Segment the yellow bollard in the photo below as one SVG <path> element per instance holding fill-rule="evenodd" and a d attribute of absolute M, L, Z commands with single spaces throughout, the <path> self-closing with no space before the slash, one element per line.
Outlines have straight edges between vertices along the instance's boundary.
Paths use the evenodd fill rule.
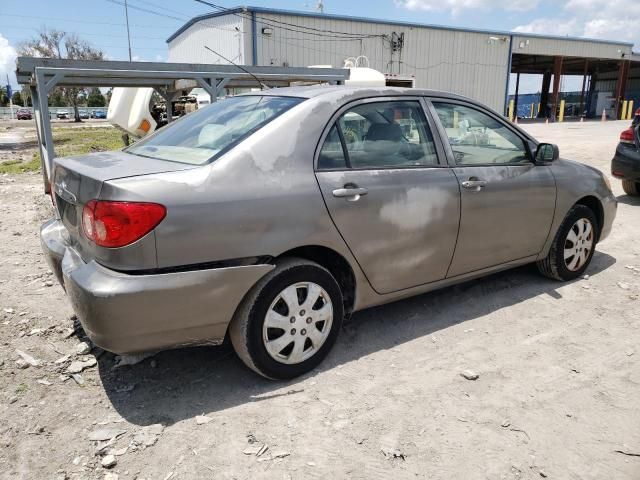
<path fill-rule="evenodd" d="M 537 109 L 536 114 L 539 114 L 540 112 L 540 103 L 537 104 Z"/>
<path fill-rule="evenodd" d="M 534 116 L 534 106 L 533 102 L 530 106 L 530 118 L 533 118 Z"/>
<path fill-rule="evenodd" d="M 510 121 L 513 121 L 514 115 L 514 101 L 513 99 L 509 101 L 508 113 L 508 117 Z"/>
<path fill-rule="evenodd" d="M 626 119 L 629 120 L 633 118 L 633 114 L 634 100 L 629 100 L 628 105 L 628 107 Z"/>
<path fill-rule="evenodd" d="M 559 122 L 563 122 L 564 117 L 565 105 L 565 100 L 561 100 L 560 103 L 560 108 L 558 120 Z"/>
<path fill-rule="evenodd" d="M 621 116 L 620 119 L 622 120 L 626 120 L 627 110 L 628 101 L 626 100 L 624 100 L 622 104 Z"/>

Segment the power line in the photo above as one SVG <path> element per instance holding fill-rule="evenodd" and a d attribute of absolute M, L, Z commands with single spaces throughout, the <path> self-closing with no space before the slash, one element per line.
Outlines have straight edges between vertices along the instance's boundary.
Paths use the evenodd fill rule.
<path fill-rule="evenodd" d="M 163 5 L 161 5 L 151 2 L 147 0 L 136 0 L 137 2 L 149 5 L 169 12 L 174 13 L 178 15 L 183 15 L 183 12 L 171 9 Z"/>
<path fill-rule="evenodd" d="M 84 36 L 95 36 L 117 38 L 126 38 L 126 35 L 111 34 L 97 33 L 85 32 L 73 31 L 72 33 Z M 164 40 L 164 37 L 138 36 L 131 36 L 132 39 L 141 39 L 160 40 Z M 0 28 L 14 29 L 24 31 L 25 27 L 12 26 L 6 25 L 0 25 Z M 34 27 L 29 29 L 37 32 L 39 30 Z M 122 26 L 121 24 L 116 26 Z"/>
<path fill-rule="evenodd" d="M 188 19 L 184 17 L 182 18 L 166 14 L 161 13 L 156 11 L 141 7 L 133 5 L 129 5 L 129 9 L 130 8 L 154 15 L 163 17 L 183 22 L 184 22 Z M 125 6 L 124 2 L 116 0 L 106 0 L 108 2 L 122 6 Z"/>
<path fill-rule="evenodd" d="M 350 38 L 367 38 L 384 37 L 384 35 L 376 34 L 358 34 L 347 32 L 343 32 L 321 29 L 293 24 L 257 15 L 254 17 L 261 20 L 260 23 L 273 27 L 308 35 L 313 35 L 329 37 L 339 35 L 346 36 Z M 230 9 L 220 6 L 204 0 L 195 0 L 196 2 L 204 4 L 223 12 L 227 12 L 228 14 L 237 16 L 244 19 L 248 19 L 247 15 L 238 13 Z M 274 24 L 286 25 L 287 27 L 283 27 Z M 293 27 L 295 28 L 286 28 L 288 27 Z"/>
<path fill-rule="evenodd" d="M 42 20 L 62 22 L 70 23 L 91 24 L 99 25 L 120 26 L 125 26 L 121 23 L 105 22 L 100 21 L 78 20 L 65 18 L 47 17 L 25 15 L 13 14 L 5 14 L 1 14 L 5 17 L 12 17 L 21 18 Z M 176 26 L 162 25 L 149 25 L 131 24 L 132 27 L 141 28 L 151 28 L 156 29 L 161 28 L 174 29 Z"/>

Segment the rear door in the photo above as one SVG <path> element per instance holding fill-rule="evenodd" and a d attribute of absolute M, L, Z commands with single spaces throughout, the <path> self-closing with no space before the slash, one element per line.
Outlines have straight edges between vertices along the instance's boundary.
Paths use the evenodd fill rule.
<path fill-rule="evenodd" d="M 502 119 L 491 113 L 474 105 L 451 100 L 443 101 L 432 99 L 433 116 L 438 118 L 441 136 L 448 140 L 447 150 L 461 189 L 461 211 L 460 230 L 455 254 L 448 275 L 450 277 L 536 255 L 541 251 L 549 233 L 555 210 L 556 190 L 555 180 L 548 166 L 534 164 L 527 140 Z"/>
<path fill-rule="evenodd" d="M 432 133 L 432 121 L 426 114 L 423 101 L 416 98 L 399 97 L 370 99 L 349 104 L 338 112 L 321 139 L 316 162 L 316 176 L 331 217 L 374 289 L 380 293 L 388 293 L 445 278 L 454 251 L 460 212 L 459 186 L 455 176 L 446 163 L 442 146 Z"/>

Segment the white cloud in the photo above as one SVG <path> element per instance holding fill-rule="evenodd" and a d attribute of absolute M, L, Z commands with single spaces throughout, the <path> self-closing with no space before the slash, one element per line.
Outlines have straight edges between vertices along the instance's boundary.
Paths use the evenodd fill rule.
<path fill-rule="evenodd" d="M 4 85 L 8 74 L 11 82 L 14 86 L 16 84 L 15 75 L 15 61 L 18 55 L 15 48 L 11 46 L 8 40 L 0 34 L 0 84 Z"/>
<path fill-rule="evenodd" d="M 564 21 L 560 21 L 557 19 L 539 18 L 527 24 L 517 26 L 512 30 L 516 32 L 564 36 L 577 36 L 582 34 L 582 29 L 577 20 L 578 19 L 571 19 Z"/>
<path fill-rule="evenodd" d="M 557 18 L 538 18 L 527 24 L 517 26 L 514 30 L 520 32 L 578 36 L 635 43 L 635 49 L 640 49 L 640 29 L 638 29 L 638 18 L 640 18 L 640 1 L 636 0 L 569 0 L 564 3 L 563 12 Z"/>
<path fill-rule="evenodd" d="M 502 0 L 393 0 L 396 6 L 410 10 L 439 11 L 448 11 L 455 15 L 465 10 L 480 10 L 503 9 L 514 11 L 526 11 L 536 9 L 539 0 L 512 0 L 505 2 Z"/>

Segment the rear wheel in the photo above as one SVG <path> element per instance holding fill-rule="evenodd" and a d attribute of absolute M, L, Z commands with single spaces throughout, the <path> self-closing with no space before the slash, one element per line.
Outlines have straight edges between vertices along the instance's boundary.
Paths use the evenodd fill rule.
<path fill-rule="evenodd" d="M 622 180 L 622 186 L 625 193 L 630 196 L 639 196 L 640 194 L 640 182 L 638 182 L 631 180 Z"/>
<path fill-rule="evenodd" d="M 563 281 L 571 280 L 581 276 L 590 263 L 595 249 L 598 227 L 596 216 L 591 209 L 583 205 L 575 205 L 568 213 L 556 234 L 549 253 L 546 258 L 537 262 L 538 269 L 544 275 L 550 278 Z"/>
<path fill-rule="evenodd" d="M 265 377 L 275 379 L 289 379 L 305 373 L 316 367 L 326 356 L 335 342 L 343 320 L 343 301 L 340 287 L 330 272 L 318 264 L 301 259 L 291 258 L 280 261 L 275 269 L 260 280 L 247 295 L 243 301 L 229 327 L 230 338 L 236 352 L 247 366 Z"/>

